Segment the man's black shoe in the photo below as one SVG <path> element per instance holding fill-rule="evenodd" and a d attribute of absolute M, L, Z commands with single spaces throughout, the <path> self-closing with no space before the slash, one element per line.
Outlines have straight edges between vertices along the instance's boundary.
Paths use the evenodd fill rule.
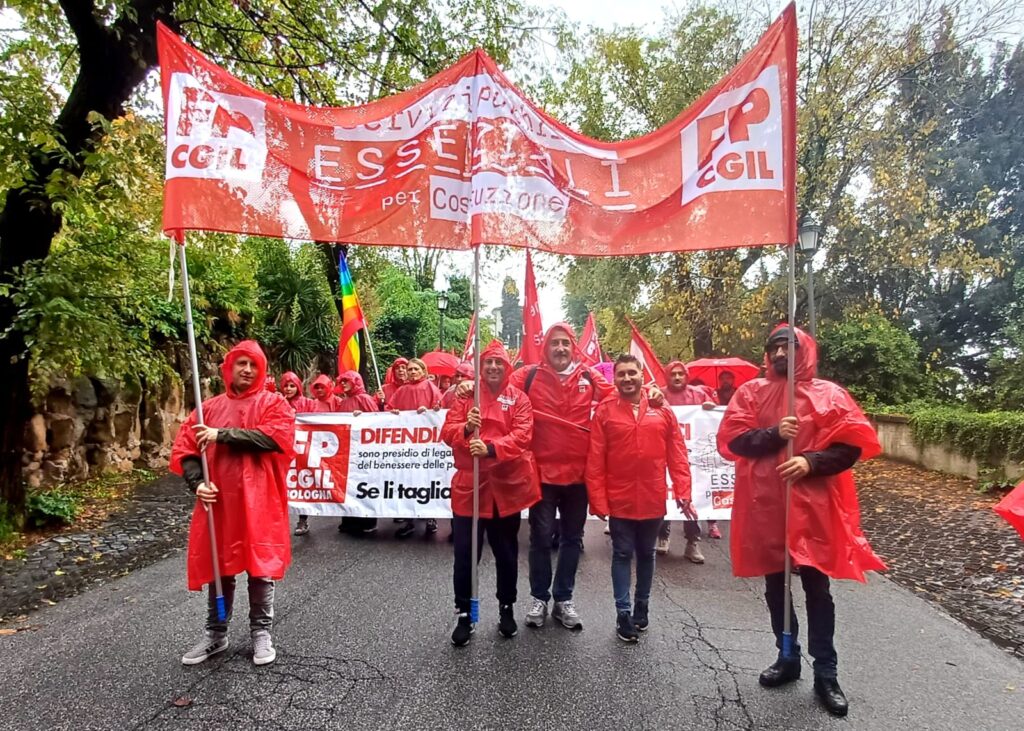
<path fill-rule="evenodd" d="M 470 621 L 470 617 L 468 613 L 461 613 L 458 616 L 456 625 L 451 636 L 451 641 L 454 646 L 461 647 L 469 643 L 473 630 L 473 626 Z"/>
<path fill-rule="evenodd" d="M 499 631 L 501 635 L 507 638 L 512 638 L 518 634 L 518 627 L 513 614 L 513 605 L 503 605 L 499 607 Z"/>
<path fill-rule="evenodd" d="M 777 687 L 796 680 L 800 678 L 801 672 L 801 665 L 799 659 L 792 660 L 779 660 L 762 672 L 759 677 L 759 683 L 765 687 Z"/>
<path fill-rule="evenodd" d="M 438 530 L 437 522 L 436 519 L 428 519 L 426 522 L 426 535 L 436 534 Z"/>
<path fill-rule="evenodd" d="M 830 678 L 815 677 L 814 684 L 814 689 L 815 693 L 828 711 L 833 715 L 843 717 L 847 715 L 848 711 L 848 702 L 836 679 Z"/>
<path fill-rule="evenodd" d="M 648 602 L 637 601 L 635 604 L 632 619 L 634 625 L 637 630 L 642 632 L 647 630 L 649 625 L 648 610 Z"/>
<path fill-rule="evenodd" d="M 617 619 L 616 632 L 619 639 L 625 642 L 632 643 L 637 643 L 639 635 L 634 625 L 633 620 L 629 612 L 625 611 L 620 611 L 617 615 Z"/>
<path fill-rule="evenodd" d="M 413 520 L 408 520 L 396 531 L 395 536 L 396 538 L 403 539 L 412 535 L 415 531 L 415 524 Z"/>

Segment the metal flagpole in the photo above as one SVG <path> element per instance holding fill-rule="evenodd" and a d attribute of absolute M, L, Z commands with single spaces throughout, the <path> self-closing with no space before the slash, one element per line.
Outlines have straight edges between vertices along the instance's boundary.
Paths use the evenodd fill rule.
<path fill-rule="evenodd" d="M 795 356 L 796 280 L 795 274 L 796 262 L 796 241 L 789 246 L 788 255 L 789 259 L 788 274 L 789 282 L 788 303 L 789 307 L 787 345 L 787 416 L 796 416 L 795 401 Z M 791 585 L 792 575 L 792 564 L 789 546 L 789 533 L 792 478 L 785 482 L 784 535 L 784 615 L 782 647 L 782 656 L 786 659 L 792 658 L 793 647 L 791 625 L 792 601 Z M 794 441 L 790 438 L 787 442 L 787 461 L 794 458 Z"/>
<path fill-rule="evenodd" d="M 369 331 L 368 322 L 363 330 L 366 340 L 372 363 L 373 363 L 374 371 L 377 378 L 377 390 L 382 389 L 383 383 L 380 374 L 372 344 L 372 342 Z"/>
<path fill-rule="evenodd" d="M 185 242 L 183 234 L 179 241 L 179 256 L 187 332 L 191 365 L 197 422 L 200 426 L 205 424 L 198 366 L 198 361 L 191 302 Z M 201 502 L 206 512 L 212 559 L 216 606 L 219 622 L 225 622 L 227 617 L 220 571 L 213 510 L 205 502 Z M 209 467 L 205 450 L 201 450 L 200 454 L 204 483 L 210 485 Z"/>
<path fill-rule="evenodd" d="M 478 556 L 479 550 L 478 539 L 480 506 L 479 501 L 480 466 L 478 457 L 474 457 L 473 466 L 473 516 L 471 534 L 471 559 L 472 563 L 471 582 L 470 622 L 474 624 L 479 622 Z M 481 400 L 480 331 L 479 323 L 480 305 L 480 289 L 479 285 L 480 269 L 480 244 L 474 246 L 474 276 L 473 287 L 474 315 L 477 325 L 474 330 L 474 407 L 479 411 Z M 476 427 L 473 437 L 479 440 L 480 430 Z"/>

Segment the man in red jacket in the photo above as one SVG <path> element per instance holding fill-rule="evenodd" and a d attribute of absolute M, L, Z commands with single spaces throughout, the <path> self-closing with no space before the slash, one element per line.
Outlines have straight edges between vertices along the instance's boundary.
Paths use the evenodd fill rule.
<path fill-rule="evenodd" d="M 713 409 L 715 405 L 715 394 L 708 386 L 689 385 L 689 376 L 687 367 L 683 362 L 676 360 L 668 363 L 664 369 L 667 379 L 667 387 L 664 393 L 666 403 L 673 406 L 701 405 L 706 409 Z M 683 556 L 694 564 L 702 564 L 706 561 L 698 544 L 702 535 L 698 520 L 687 520 L 682 522 L 686 545 Z M 667 554 L 670 547 L 671 522 L 666 520 L 661 526 L 656 547 L 658 554 Z M 708 521 L 709 537 L 720 539 L 721 535 L 716 521 Z"/>
<path fill-rule="evenodd" d="M 672 479 L 674 496 L 681 511 L 687 512 L 690 506 L 691 484 L 687 452 L 676 417 L 669 407 L 652 407 L 643 391 L 643 369 L 637 357 L 625 354 L 616 359 L 614 377 L 618 396 L 606 399 L 597 407 L 592 422 L 586 474 L 592 513 L 609 522 L 613 547 L 612 578 L 617 616 L 617 636 L 625 642 L 637 642 L 639 632 L 648 629 L 649 596 L 654 574 L 656 537 L 665 513 L 668 496 L 666 470 Z M 630 600 L 631 569 L 635 554 L 637 566 L 634 605 Z"/>
<path fill-rule="evenodd" d="M 572 599 L 587 511 L 587 490 L 584 479 L 592 406 L 615 391 L 597 371 L 578 362 L 576 337 L 568 323 L 557 323 L 548 329 L 541 344 L 545 360 L 538 365 L 527 365 L 512 373 L 511 384 L 526 393 L 533 407 L 535 423 L 533 449 L 538 464 L 542 498 L 530 511 L 530 545 L 529 558 L 532 605 L 526 616 L 527 627 L 542 627 L 548 613 L 548 600 L 554 599 L 553 617 L 571 630 L 582 630 L 582 623 Z M 558 558 L 552 582 L 552 541 L 556 512 L 562 517 Z"/>
<path fill-rule="evenodd" d="M 228 391 L 203 402 L 205 425 L 198 425 L 195 410 L 181 426 L 172 448 L 170 471 L 183 476 L 198 499 L 192 515 L 188 549 L 188 589 L 195 591 L 209 583 L 209 603 L 204 638 L 181 658 L 184 665 L 196 665 L 228 648 L 227 627 L 232 611 L 236 575 L 244 571 L 248 574 L 249 618 L 255 665 L 272 663 L 276 656 L 271 637 L 275 580 L 282 579 L 291 559 L 285 474 L 293 452 L 294 413 L 282 395 L 265 390 L 266 359 L 257 342 L 244 340 L 226 355 L 221 371 Z M 217 612 L 206 511 L 213 510 L 227 619 L 221 623 Z M 205 483 L 199 454 L 206 452 L 211 482 Z"/>
<path fill-rule="evenodd" d="M 479 531 L 478 555 L 486 534 L 495 560 L 499 609 L 499 631 L 506 639 L 515 636 L 518 630 L 514 617 L 513 606 L 517 598 L 518 560 L 518 534 L 523 510 L 533 505 L 540 498 L 540 489 L 530 445 L 533 437 L 533 413 L 529 400 L 523 392 L 508 383 L 512 367 L 501 341 L 493 340 L 481 354 L 482 384 L 479 409 L 473 406 L 472 398 L 458 398 L 448 412 L 442 430 L 442 440 L 452 447 L 456 470 L 451 487 L 451 503 L 453 515 L 454 557 L 453 580 L 457 621 L 450 640 L 457 647 L 469 643 L 473 629 L 470 619 L 472 557 L 473 475 L 474 457 L 479 458 Z"/>
<path fill-rule="evenodd" d="M 795 328 L 796 417 L 787 416 L 788 326 L 781 326 L 771 333 L 765 347 L 766 377 L 748 381 L 737 390 L 728 407 L 717 436 L 719 453 L 737 463 L 730 545 L 734 576 L 765 576 L 766 598 L 779 655 L 775 663 L 761 673 L 759 682 L 769 688 L 799 679 L 801 668 L 796 612 L 791 612 L 792 657 L 781 656 L 784 621 L 784 562 L 787 549 L 799 573 L 805 594 L 810 655 L 814 658 L 814 691 L 830 713 L 843 717 L 848 712 L 848 703 L 837 682 L 837 655 L 834 645 L 835 611 L 828 578 L 864 580 L 864 571 L 885 569 L 861 531 L 857 496 L 850 468 L 860 459 L 870 459 L 882 451 L 874 429 L 852 397 L 840 385 L 816 378 L 817 346 L 812 336 Z M 792 481 L 788 536 L 786 530 L 785 481 Z M 792 441 L 794 457 L 787 460 L 787 445 Z"/>

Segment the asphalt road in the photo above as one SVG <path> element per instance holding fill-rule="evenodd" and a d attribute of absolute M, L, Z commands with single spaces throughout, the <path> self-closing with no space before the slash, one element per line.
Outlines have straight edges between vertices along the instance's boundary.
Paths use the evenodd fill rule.
<path fill-rule="evenodd" d="M 244 597 L 239 600 L 228 652 L 202 666 L 183 668 L 179 656 L 199 637 L 205 600 L 184 590 L 184 552 L 29 616 L 29 630 L 0 638 L 0 729 L 507 729 L 1019 729 L 1024 718 L 1024 664 L 918 598 L 879 576 L 865 586 L 844 582 L 836 586 L 840 680 L 852 704 L 847 720 L 832 719 L 814 701 L 809 663 L 801 682 L 771 691 L 758 687 L 757 674 L 775 656 L 759 582 L 731 578 L 725 541 L 703 543 L 708 563 L 697 567 L 681 559 L 681 541 L 658 564 L 651 604 L 652 624 L 637 646 L 616 640 L 609 571 L 610 545 L 597 523 L 589 525 L 576 598 L 586 629 L 575 634 L 553 624 L 506 641 L 497 634 L 492 563 L 485 557 L 481 573 L 482 621 L 469 648 L 455 649 L 448 642 L 451 625 L 451 559 L 444 521 L 437 540 L 394 541 L 390 522 L 374 540 L 339 536 L 331 519 L 312 519 L 312 534 L 295 542 L 295 564 L 277 591 L 276 664 L 258 669 L 251 664 Z M 521 533 L 520 622 L 528 599 L 525 522 Z"/>

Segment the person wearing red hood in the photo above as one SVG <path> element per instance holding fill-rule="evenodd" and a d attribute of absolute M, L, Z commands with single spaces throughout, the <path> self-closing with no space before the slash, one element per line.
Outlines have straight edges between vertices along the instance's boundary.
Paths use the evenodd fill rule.
<path fill-rule="evenodd" d="M 452 385 L 443 393 L 441 401 L 441 408 L 446 409 L 450 409 L 458 397 L 458 385 L 466 381 L 473 381 L 475 378 L 475 371 L 472 363 L 461 363 L 456 369 Z"/>
<path fill-rule="evenodd" d="M 439 409 L 442 395 L 433 381 L 429 380 L 427 366 L 421 359 L 413 358 L 405 365 L 406 381 L 395 390 L 388 402 L 388 409 L 396 414 L 403 410 L 414 410 L 421 414 L 428 409 Z M 398 538 L 407 538 L 415 532 L 416 520 L 410 519 L 394 534 Z M 430 518 L 425 521 L 427 536 L 437 533 L 437 519 Z"/>
<path fill-rule="evenodd" d="M 255 341 L 243 341 L 228 352 L 221 369 L 227 392 L 203 402 L 205 425 L 199 425 L 194 410 L 180 428 L 171 451 L 170 470 L 182 476 L 198 498 L 192 517 L 188 550 L 188 590 L 199 590 L 209 583 L 208 613 L 204 638 L 182 657 L 182 664 L 195 665 L 228 648 L 227 630 L 233 603 L 236 575 L 244 571 L 248 575 L 249 615 L 255 665 L 272 663 L 276 656 L 270 632 L 273 622 L 274 581 L 282 579 L 291 560 L 285 475 L 294 449 L 294 414 L 282 395 L 265 391 L 266 357 Z M 218 621 L 206 510 L 212 510 L 216 529 L 217 548 L 227 619 Z M 205 484 L 200 455 L 204 450 L 208 460 L 210 482 Z"/>
<path fill-rule="evenodd" d="M 313 382 L 310 388 L 313 398 L 313 413 L 328 413 L 338 411 L 338 400 L 334 395 L 334 390 L 335 386 L 333 380 L 325 374 L 320 374 Z"/>
<path fill-rule="evenodd" d="M 336 411 L 344 413 L 352 413 L 358 415 L 364 412 L 379 412 L 379 406 L 377 400 L 366 393 L 362 377 L 357 371 L 347 371 L 340 376 L 338 380 L 339 394 L 336 398 Z M 367 535 L 375 533 L 377 529 L 377 519 L 372 517 L 344 516 L 338 527 L 339 532 Z"/>
<path fill-rule="evenodd" d="M 441 432 L 442 440 L 452 448 L 456 471 L 451 484 L 451 503 L 453 515 L 454 553 L 453 580 L 457 621 L 450 640 L 456 646 L 465 646 L 470 640 L 473 629 L 470 619 L 472 552 L 473 484 L 474 457 L 479 458 L 479 510 L 478 555 L 486 534 L 495 560 L 499 609 L 499 632 L 508 639 L 518 633 L 513 610 L 517 597 L 518 563 L 518 536 L 522 510 L 529 508 L 540 498 L 540 487 L 531 449 L 534 423 L 531 402 L 522 391 L 510 384 L 509 377 L 512 369 L 507 352 L 500 341 L 494 339 L 481 353 L 482 384 L 479 410 L 470 398 L 459 398 L 448 412 Z"/>
<path fill-rule="evenodd" d="M 314 413 L 320 410 L 317 400 L 309 398 L 303 395 L 303 385 L 301 380 L 294 372 L 288 371 L 281 376 L 281 391 L 290 406 L 295 414 Z M 298 536 L 305 535 L 309 532 L 308 523 L 308 516 L 300 514 L 294 533 Z"/>
<path fill-rule="evenodd" d="M 572 600 L 588 506 L 584 475 L 590 438 L 589 429 L 593 405 L 614 393 L 614 389 L 598 372 L 579 361 L 575 333 L 569 324 L 563 322 L 550 326 L 542 342 L 543 361 L 538 365 L 522 366 L 511 375 L 510 383 L 527 394 L 534 410 L 535 424 L 532 448 L 538 465 L 542 498 L 529 512 L 530 542 L 529 558 L 532 605 L 526 616 L 526 626 L 538 628 L 544 625 L 548 612 L 548 600 L 554 599 L 552 617 L 569 629 L 582 630 L 582 621 Z M 562 517 L 557 565 L 552 576 L 552 536 L 555 531 L 556 511 Z"/>
<path fill-rule="evenodd" d="M 383 408 L 390 408 L 391 399 L 396 391 L 407 382 L 407 367 L 409 361 L 405 358 L 399 357 L 392 364 L 385 373 L 384 383 L 378 395 L 378 399 L 381 401 Z"/>
<path fill-rule="evenodd" d="M 614 378 L 618 396 L 605 399 L 594 412 L 586 472 L 592 514 L 608 520 L 613 544 L 612 576 L 617 617 L 616 624 L 617 637 L 626 642 L 637 642 L 639 632 L 648 629 L 649 596 L 654 574 L 656 536 L 665 516 L 668 491 L 666 474 L 671 476 L 677 506 L 685 513 L 690 508 L 691 480 L 687 452 L 676 417 L 668 406 L 652 407 L 643 391 L 643 367 L 636 356 L 623 353 L 615 362 Z M 631 568 L 635 554 L 637 564 L 634 603 L 630 601 Z"/>
<path fill-rule="evenodd" d="M 716 404 L 716 396 L 709 387 L 688 384 L 689 374 L 686 365 L 682 361 L 675 360 L 668 363 L 664 369 L 667 379 L 667 387 L 664 393 L 666 403 L 672 406 L 701 405 L 706 409 L 712 409 Z M 706 561 L 699 547 L 701 532 L 698 520 L 685 520 L 683 524 L 686 546 L 683 557 L 695 564 L 702 564 Z M 671 521 L 665 520 L 660 528 L 656 547 L 657 554 L 668 554 L 670 544 Z M 713 538 L 722 538 L 716 521 L 708 521 L 709 536 Z"/>
<path fill-rule="evenodd" d="M 858 460 L 874 458 L 882 451 L 874 429 L 850 394 L 836 383 L 816 378 L 817 346 L 812 336 L 794 327 L 795 349 L 796 417 L 787 416 L 788 325 L 778 326 L 766 342 L 766 377 L 752 380 L 740 386 L 727 408 L 717 436 L 719 453 L 737 464 L 730 541 L 734 575 L 744 577 L 765 576 L 766 598 L 779 655 L 775 663 L 761 673 L 759 683 L 770 688 L 799 679 L 801 670 L 796 613 L 791 613 L 793 656 L 785 659 L 781 653 L 784 622 L 784 559 L 787 550 L 799 572 L 806 599 L 810 655 L 814 658 L 814 691 L 830 713 L 845 717 L 849 705 L 837 681 L 837 656 L 834 644 L 835 611 L 828 578 L 865 580 L 865 571 L 885 569 L 861 531 L 858 500 L 850 469 Z M 788 535 L 785 526 L 785 481 L 792 481 Z M 788 442 L 792 442 L 794 458 L 786 459 Z"/>

